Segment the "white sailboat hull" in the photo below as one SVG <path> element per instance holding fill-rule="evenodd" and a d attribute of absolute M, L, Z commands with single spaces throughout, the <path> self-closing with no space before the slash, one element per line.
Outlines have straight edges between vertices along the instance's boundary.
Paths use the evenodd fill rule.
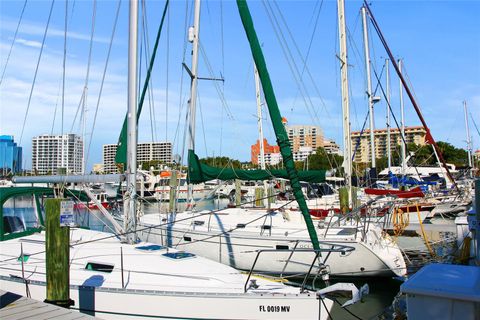
<path fill-rule="evenodd" d="M 251 287 L 252 282 L 247 280 L 247 276 L 227 266 L 196 256 L 147 243 L 124 244 L 107 233 L 78 229 L 72 229 L 71 233 L 70 266 L 70 298 L 75 302 L 74 309 L 105 319 L 301 319 L 327 319 L 327 309 L 332 307 L 333 301 L 326 299 L 321 299 L 316 292 L 305 291 L 264 278 L 252 277 L 257 285 Z M 46 295 L 45 232 L 0 242 L 0 289 L 22 295 L 27 295 L 27 287 L 24 279 L 28 280 L 28 291 L 33 299 L 44 301 Z M 21 253 L 22 249 L 26 258 L 22 270 Z M 87 266 L 92 263 L 101 265 L 103 269 Z M 185 257 L 169 257 L 173 254 L 188 255 Z M 105 266 L 111 266 L 110 271 L 103 271 Z"/>
<path fill-rule="evenodd" d="M 326 308 L 331 309 L 334 301 L 327 299 L 323 299 L 323 303 L 314 293 L 308 296 L 299 296 L 289 295 L 287 299 L 283 294 L 263 296 L 252 294 L 228 294 L 220 295 L 216 294 L 180 292 L 176 293 L 159 291 L 94 288 L 89 288 L 78 286 L 71 286 L 70 297 L 76 304 L 70 308 L 104 319 L 220 319 L 328 319 Z M 26 295 L 25 283 L 19 279 L 9 281 L 2 278 L 0 281 L 2 290 L 16 293 L 22 295 Z M 45 283 L 35 282 L 28 285 L 31 298 L 41 301 L 45 299 L 46 288 Z"/>
<path fill-rule="evenodd" d="M 203 216 L 197 219 L 189 219 L 184 223 L 180 222 L 169 225 L 162 223 L 159 215 L 154 214 L 142 216 L 139 229 L 144 229 L 138 234 L 142 240 L 152 242 L 195 253 L 206 258 L 226 264 L 238 269 L 251 270 L 259 250 L 265 249 L 278 251 L 261 253 L 254 267 L 255 272 L 274 274 L 303 274 L 307 273 L 314 260 L 315 256 L 314 252 L 290 252 L 294 249 L 313 249 L 307 230 L 303 227 L 293 227 L 287 222 L 282 225 L 282 218 L 278 219 L 274 218 L 271 229 L 267 230 L 258 225 L 246 226 L 246 228 L 232 230 L 237 224 L 228 223 L 228 218 L 220 214 L 211 217 Z M 406 271 L 405 263 L 398 247 L 387 239 L 381 239 L 379 234 L 372 231 L 368 233 L 369 240 L 360 242 L 362 235 L 353 228 L 332 227 L 328 230 L 317 228 L 317 234 L 319 238 L 321 248 L 328 249 L 335 245 L 354 247 L 353 251 L 345 253 L 336 252 L 322 253 L 321 260 L 325 262 L 331 275 L 340 277 L 345 276 L 385 276 L 404 275 Z M 319 270 L 319 263 L 315 263 L 311 273 L 316 274 Z M 177 215 L 177 221 L 186 218 L 188 214 Z M 244 220 L 237 220 L 245 222 L 251 219 L 246 212 Z M 291 251 L 281 251 L 283 248 Z"/>

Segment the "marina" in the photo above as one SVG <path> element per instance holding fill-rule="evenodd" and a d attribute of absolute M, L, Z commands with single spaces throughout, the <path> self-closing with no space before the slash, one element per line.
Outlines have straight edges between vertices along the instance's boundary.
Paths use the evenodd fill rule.
<path fill-rule="evenodd" d="M 203 1 L 43 1 L 34 2 L 8 3 L 2 11 L 1 40 L 0 119 L 0 319 L 397 319 L 477 319 L 480 312 L 480 150 L 474 151 L 480 140 L 478 99 L 473 84 L 458 85 L 433 111 L 427 95 L 436 99 L 447 91 L 432 69 L 421 46 L 404 46 L 422 33 L 398 36 L 393 20 L 407 12 L 395 3 L 356 1 Z M 447 1 L 434 8 L 440 14 L 453 13 L 460 22 L 450 26 L 451 30 L 474 30 L 469 19 L 476 3 L 456 5 Z M 419 11 L 405 20 L 405 29 L 421 20 L 420 11 L 432 8 L 421 2 L 411 2 Z M 27 106 L 22 119 L 5 107 L 5 101 L 20 101 Z M 452 74 L 464 69 L 462 79 L 478 80 L 461 64 L 444 66 Z M 47 22 L 40 23 L 33 11 L 46 12 Z M 452 104 L 460 110 L 450 120 Z M 425 82 L 436 88 L 436 94 L 429 93 Z M 326 37 L 332 51 L 325 54 Z M 438 36 L 426 28 L 433 42 Z M 471 52 L 480 51 L 470 40 Z M 456 129 L 446 130 L 451 121 Z"/>

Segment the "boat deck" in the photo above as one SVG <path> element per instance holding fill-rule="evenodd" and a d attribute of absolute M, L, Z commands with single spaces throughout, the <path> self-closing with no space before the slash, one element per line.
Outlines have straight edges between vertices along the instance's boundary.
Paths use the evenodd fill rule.
<path fill-rule="evenodd" d="M 42 302 L 21 296 L 13 293 L 0 290 L 0 319 L 5 320 L 34 319 L 48 319 L 77 320 L 77 319 L 84 320 L 92 320 L 97 318 L 78 312 Z"/>

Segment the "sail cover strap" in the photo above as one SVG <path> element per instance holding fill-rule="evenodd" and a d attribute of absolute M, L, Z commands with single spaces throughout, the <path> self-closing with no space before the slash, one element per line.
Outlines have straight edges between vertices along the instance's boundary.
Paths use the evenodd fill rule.
<path fill-rule="evenodd" d="M 320 250 L 317 234 L 311 218 L 301 189 L 300 182 L 294 162 L 287 133 L 281 120 L 281 116 L 276 99 L 263 54 L 254 27 L 248 6 L 245 0 L 237 0 L 237 4 L 240 15 L 250 46 L 256 66 L 258 70 L 265 97 L 273 127 L 275 132 L 282 156 L 284 165 L 293 190 L 294 195 L 305 220 L 311 241 L 314 249 Z"/>

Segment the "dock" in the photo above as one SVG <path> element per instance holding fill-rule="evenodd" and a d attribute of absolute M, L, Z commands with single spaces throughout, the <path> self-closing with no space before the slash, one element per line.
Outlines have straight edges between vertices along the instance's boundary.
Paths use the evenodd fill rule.
<path fill-rule="evenodd" d="M 77 320 L 88 320 L 99 319 L 79 312 L 49 304 L 21 296 L 13 293 L 0 290 L 0 319 L 5 320 L 36 319 L 48 319 Z"/>

